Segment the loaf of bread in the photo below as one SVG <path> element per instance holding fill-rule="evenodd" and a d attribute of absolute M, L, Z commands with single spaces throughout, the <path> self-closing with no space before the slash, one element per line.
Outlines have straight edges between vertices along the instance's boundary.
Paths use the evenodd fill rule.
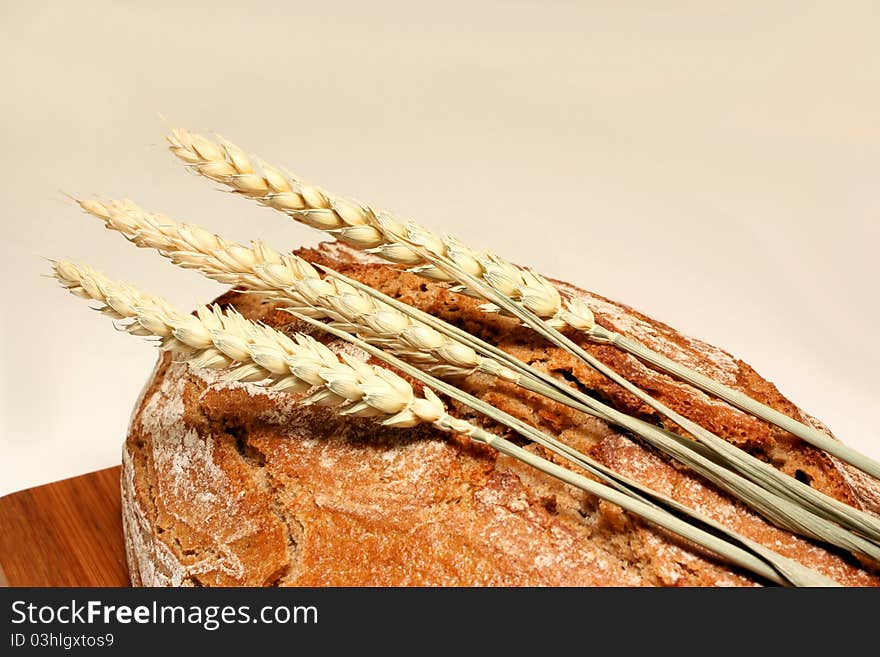
<path fill-rule="evenodd" d="M 381 427 L 367 419 L 343 418 L 321 407 L 297 405 L 297 395 L 271 392 L 252 384 L 226 382 L 218 372 L 191 369 L 163 354 L 136 407 L 123 451 L 122 499 L 127 554 L 132 584 L 149 586 L 500 585 L 621 585 L 750 586 L 761 582 L 678 537 L 482 446 L 429 428 L 397 429 Z M 846 555 L 775 528 L 692 473 L 609 425 L 487 376 L 473 375 L 460 383 L 466 390 L 558 437 L 609 466 L 846 585 L 880 585 L 877 572 Z M 644 364 L 612 347 L 593 344 L 571 333 L 585 348 L 664 403 L 740 447 L 823 492 L 870 512 L 880 512 L 880 486 L 873 480 L 795 438 Z M 475 300 L 448 292 L 446 287 L 391 268 L 341 246 L 332 244 L 298 253 L 308 260 L 322 263 L 462 327 L 626 412 L 657 422 L 661 419 L 629 394 L 508 318 L 481 313 Z M 828 430 L 789 401 L 750 367 L 722 350 L 688 337 L 621 304 L 560 283 L 587 299 L 598 322 L 821 430 Z M 231 291 L 217 302 L 282 330 L 303 330 L 291 317 L 258 296 Z M 485 423 L 466 408 L 455 407 L 457 415 Z M 335 349 L 353 349 L 313 332 Z"/>

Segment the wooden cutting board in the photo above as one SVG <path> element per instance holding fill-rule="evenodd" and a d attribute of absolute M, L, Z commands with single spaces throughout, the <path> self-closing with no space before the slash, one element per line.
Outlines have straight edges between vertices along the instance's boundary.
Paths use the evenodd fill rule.
<path fill-rule="evenodd" d="M 11 586 L 129 586 L 122 527 L 119 478 L 121 468 L 117 466 L 84 475 L 14 493 L 0 498 L 0 584 Z"/>

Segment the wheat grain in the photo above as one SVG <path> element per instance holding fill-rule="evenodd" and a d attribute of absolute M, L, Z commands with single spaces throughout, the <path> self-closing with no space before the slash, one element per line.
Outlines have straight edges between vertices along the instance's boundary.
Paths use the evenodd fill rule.
<path fill-rule="evenodd" d="M 168 137 L 170 151 L 197 173 L 228 186 L 236 192 L 282 212 L 296 220 L 323 231 L 356 248 L 375 253 L 389 261 L 414 267 L 410 270 L 427 277 L 450 282 L 454 280 L 401 242 L 404 237 L 438 256 L 449 259 L 468 272 L 483 279 L 491 286 L 557 327 L 568 325 L 589 332 L 595 325 L 593 315 L 583 300 L 563 297 L 559 290 L 540 274 L 511 264 L 494 254 L 477 251 L 450 237 L 440 237 L 413 221 L 403 221 L 384 211 L 377 211 L 367 205 L 339 198 L 287 172 L 262 162 L 258 165 L 241 149 L 226 140 L 215 141 L 182 129 L 173 129 Z M 486 310 L 498 310 L 493 304 L 486 304 Z M 457 291 L 470 292 L 466 287 L 458 286 Z"/>

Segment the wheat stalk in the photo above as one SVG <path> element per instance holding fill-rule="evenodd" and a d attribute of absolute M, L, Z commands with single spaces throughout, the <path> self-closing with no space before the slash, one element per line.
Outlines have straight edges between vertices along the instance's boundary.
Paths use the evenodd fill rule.
<path fill-rule="evenodd" d="M 701 445 L 707 448 L 705 456 L 699 445 L 676 434 L 621 412 L 548 375 L 458 328 L 356 281 L 347 278 L 327 267 L 322 267 L 329 277 L 340 279 L 364 293 L 421 321 L 489 358 L 495 358 L 500 365 L 515 374 L 517 378 L 505 377 L 518 385 L 575 409 L 624 428 L 643 438 L 648 443 L 702 475 L 780 527 L 880 561 L 880 545 L 860 535 L 877 536 L 878 523 L 873 517 L 817 492 L 815 498 L 823 507 L 830 506 L 837 514 L 816 514 L 814 506 L 804 505 L 797 495 L 782 495 L 752 468 L 746 470 L 750 476 L 744 476 L 726 466 L 732 458 L 713 443 Z M 529 438 L 533 429 L 509 418 L 501 421 Z M 750 458 L 743 451 L 739 460 Z M 729 446 L 729 450 L 740 452 L 737 447 Z"/>
<path fill-rule="evenodd" d="M 401 221 L 389 213 L 376 211 L 366 205 L 335 197 L 287 172 L 263 163 L 257 168 L 245 152 L 226 140 L 214 141 L 182 129 L 174 129 L 168 137 L 170 150 L 193 170 L 263 204 L 281 211 L 298 221 L 330 233 L 347 244 L 377 254 L 390 261 L 417 267 L 410 270 L 435 279 L 458 283 L 457 291 L 477 296 L 477 291 L 449 269 L 437 266 L 437 260 L 449 262 L 541 319 L 555 330 L 569 326 L 585 332 L 592 341 L 612 344 L 649 364 L 684 380 L 692 385 L 776 426 L 880 479 L 880 463 L 819 431 L 704 375 L 674 361 L 636 341 L 598 325 L 586 303 L 577 297 L 563 297 L 558 289 L 540 274 L 511 264 L 496 255 L 477 251 L 450 237 L 440 237 L 413 221 Z M 491 312 L 505 309 L 491 301 L 483 307 Z M 421 249 L 408 248 L 415 244 Z"/>
<path fill-rule="evenodd" d="M 325 267 L 328 277 L 323 280 L 310 263 L 292 254 L 281 255 L 259 242 L 251 248 L 236 244 L 192 224 L 178 224 L 163 215 L 147 212 L 130 201 L 79 200 L 81 207 L 138 246 L 153 248 L 182 267 L 196 269 L 222 282 L 249 287 L 274 299 L 294 306 L 296 312 L 333 320 L 335 326 L 349 333 L 355 333 L 436 375 L 466 374 L 477 370 L 512 381 L 521 386 L 636 433 L 657 448 L 700 473 L 781 527 L 880 559 L 877 547 L 841 530 L 693 451 L 691 442 L 681 442 L 678 436 L 633 418 L 564 385 L 480 340 Z M 575 464 L 595 470 L 597 464 L 558 440 L 541 434 L 531 438 Z"/>
<path fill-rule="evenodd" d="M 53 263 L 53 275 L 71 294 L 100 302 L 102 314 L 128 322 L 123 329 L 135 335 L 154 336 L 161 340 L 162 348 L 182 354 L 192 366 L 230 370 L 230 378 L 237 381 L 270 382 L 273 389 L 304 392 L 318 386 L 318 390 L 300 402 L 333 407 L 339 414 L 374 418 L 386 426 L 409 427 L 426 422 L 446 432 L 457 433 L 509 455 L 567 483 L 622 507 L 717 553 L 734 563 L 775 583 L 802 585 L 834 585 L 833 581 L 775 553 L 704 518 L 705 523 L 730 536 L 747 549 L 686 522 L 616 481 L 616 487 L 604 485 L 561 467 L 467 421 L 451 416 L 431 387 L 425 387 L 423 397 L 418 397 L 409 382 L 394 373 L 346 354 L 339 356 L 312 337 L 297 332 L 293 337 L 246 319 L 236 312 L 200 306 L 195 316 L 184 314 L 159 297 L 150 296 L 125 283 L 113 281 L 89 267 L 58 260 Z M 428 382 L 443 385 L 414 368 L 405 370 Z M 384 353 L 374 347 L 359 342 L 376 354 Z M 463 400 L 463 394 L 452 388 L 453 396 Z M 412 366 L 396 361 L 406 369 Z M 302 315 L 304 321 L 316 321 Z"/>

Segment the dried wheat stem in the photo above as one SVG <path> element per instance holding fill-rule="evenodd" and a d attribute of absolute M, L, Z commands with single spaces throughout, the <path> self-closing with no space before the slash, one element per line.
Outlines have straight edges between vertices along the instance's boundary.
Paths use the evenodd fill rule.
<path fill-rule="evenodd" d="M 332 320 L 336 328 L 359 335 L 434 374 L 440 375 L 466 373 L 476 369 L 499 376 L 637 432 L 652 444 L 673 455 L 747 502 L 778 524 L 803 533 L 805 527 L 788 521 L 789 516 L 797 516 L 797 510 L 778 510 L 782 502 L 760 490 L 753 491 L 757 499 L 750 498 L 748 484 L 710 462 L 704 462 L 673 440 L 657 434 L 657 428 L 641 426 L 633 419 L 588 398 L 583 399 L 589 406 L 578 405 L 561 391 L 509 369 L 497 361 L 479 354 L 432 317 L 431 326 L 418 320 L 413 308 L 399 309 L 399 304 L 369 288 L 347 280 L 331 270 L 324 280 L 309 263 L 294 255 L 280 255 L 263 245 L 256 244 L 251 248 L 232 243 L 197 226 L 176 223 L 167 217 L 146 212 L 130 201 L 91 201 L 78 201 L 86 211 L 104 221 L 107 228 L 118 231 L 136 245 L 156 249 L 182 267 L 197 269 L 223 282 L 244 285 L 293 306 L 295 312 L 306 312 L 312 317 Z M 535 435 L 529 426 L 530 438 L 578 465 L 592 471 L 597 466 L 591 460 L 549 436 Z M 502 361 L 518 369 L 526 366 L 505 355 Z M 242 373 L 260 377 L 260 372 L 245 367 Z M 470 337 L 477 349 L 484 350 L 485 344 Z"/>
<path fill-rule="evenodd" d="M 403 244 L 399 238 L 408 237 L 438 256 L 450 259 L 462 268 L 557 327 L 568 325 L 589 332 L 595 325 L 593 315 L 584 302 L 576 298 L 565 298 L 555 286 L 542 276 L 530 270 L 515 266 L 494 254 L 476 251 L 450 237 L 441 237 L 412 221 L 403 221 L 384 211 L 377 211 L 366 205 L 336 197 L 288 172 L 262 162 L 257 165 L 244 151 L 226 140 L 215 141 L 182 129 L 174 129 L 168 137 L 171 152 L 196 172 L 262 204 L 280 211 L 298 221 L 327 232 L 347 244 L 379 255 L 392 262 L 414 266 L 412 271 L 428 277 L 446 281 L 454 280 Z M 487 305 L 487 310 L 498 310 L 495 306 Z M 464 286 L 459 291 L 469 291 Z"/>

